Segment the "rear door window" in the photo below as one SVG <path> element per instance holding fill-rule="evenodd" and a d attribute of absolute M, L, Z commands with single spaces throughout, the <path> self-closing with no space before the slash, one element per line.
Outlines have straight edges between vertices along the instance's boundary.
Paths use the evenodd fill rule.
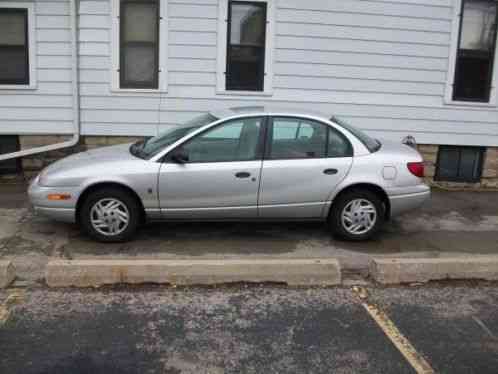
<path fill-rule="evenodd" d="M 315 158 L 338 157 L 348 157 L 352 156 L 352 148 L 350 143 L 344 136 L 334 129 L 326 124 L 315 121 L 305 119 L 289 117 L 274 117 L 269 132 L 269 145 L 267 153 L 267 158 L 272 159 L 300 159 Z"/>

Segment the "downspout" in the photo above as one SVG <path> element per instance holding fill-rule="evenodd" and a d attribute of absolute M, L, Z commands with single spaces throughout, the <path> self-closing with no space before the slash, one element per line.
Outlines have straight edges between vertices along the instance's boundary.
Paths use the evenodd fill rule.
<path fill-rule="evenodd" d="M 64 148 L 72 147 L 78 144 L 80 137 L 80 110 L 78 76 L 78 66 L 77 21 L 77 0 L 70 0 L 71 41 L 72 45 L 71 52 L 72 76 L 73 116 L 73 125 L 74 127 L 72 139 L 64 142 L 28 149 L 6 154 L 0 154 L 0 161 L 56 150 Z"/>

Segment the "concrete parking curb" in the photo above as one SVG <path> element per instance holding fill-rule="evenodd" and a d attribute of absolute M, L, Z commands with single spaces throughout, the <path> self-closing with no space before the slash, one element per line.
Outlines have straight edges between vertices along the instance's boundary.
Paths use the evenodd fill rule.
<path fill-rule="evenodd" d="M 236 282 L 281 282 L 296 286 L 305 285 L 337 285 L 341 283 L 341 269 L 338 261 L 334 259 L 253 259 L 249 260 L 227 259 L 217 260 L 73 260 L 55 260 L 48 263 L 46 270 L 46 282 L 49 287 L 86 287 L 117 284 L 147 284 L 145 283 L 188 285 L 209 285 Z"/>
<path fill-rule="evenodd" d="M 385 258 L 381 259 L 377 258 L 372 260 L 370 267 L 370 274 L 375 281 L 382 284 L 394 284 L 420 282 L 427 282 L 433 280 L 458 279 L 469 279 L 498 280 L 498 256 L 488 255 L 473 256 L 468 256 L 445 258 L 422 258 L 400 259 Z"/>
<path fill-rule="evenodd" d="M 13 265 L 10 261 L 0 261 L 0 288 L 5 288 L 9 286 L 13 281 L 15 278 L 15 269 Z"/>

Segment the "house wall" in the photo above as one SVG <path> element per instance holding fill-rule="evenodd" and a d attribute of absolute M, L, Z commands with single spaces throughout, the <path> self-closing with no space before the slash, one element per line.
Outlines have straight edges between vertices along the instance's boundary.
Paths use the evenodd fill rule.
<path fill-rule="evenodd" d="M 300 106 L 337 114 L 377 136 L 398 140 L 408 134 L 414 135 L 419 143 L 434 144 L 498 145 L 498 110 L 491 107 L 463 107 L 444 105 L 444 98 L 453 13 L 453 0 L 372 1 L 368 0 L 276 0 L 276 29 L 274 59 L 273 96 L 249 97 L 216 95 L 216 76 L 218 0 L 168 0 L 169 30 L 168 93 L 161 96 L 153 94 L 117 94 L 110 92 L 110 0 L 81 0 L 80 25 L 82 130 L 85 135 L 152 135 L 169 125 L 184 121 L 213 107 L 257 104 L 263 102 L 292 107 Z"/>
<path fill-rule="evenodd" d="M 71 87 L 71 61 L 69 17 L 69 2 L 65 0 L 35 0 L 35 37 L 37 76 L 37 86 L 33 89 L 22 89 L 10 90 L 0 89 L 0 134 L 40 134 L 53 133 L 64 134 L 71 133 L 73 128 L 72 96 Z M 4 1 L 0 0 L 0 5 Z"/>
<path fill-rule="evenodd" d="M 111 89 L 111 0 L 80 0 L 79 19 L 80 86 L 81 102 L 81 131 L 84 136 L 103 136 L 101 143 L 107 143 L 106 137 L 155 135 L 164 128 L 189 119 L 212 108 L 270 103 L 284 107 L 303 107 L 339 115 L 375 136 L 398 140 L 409 134 L 414 136 L 420 144 L 436 145 L 440 144 L 498 146 L 498 109 L 491 106 L 458 106 L 444 104 L 455 0 L 275 0 L 275 37 L 273 71 L 273 95 L 248 97 L 216 94 L 218 11 L 218 0 L 168 0 L 168 93 L 115 93 Z M 39 78 L 38 89 L 32 92 L 0 92 L 0 133 L 44 133 L 63 134 L 71 131 L 70 58 L 68 0 L 36 0 Z"/>

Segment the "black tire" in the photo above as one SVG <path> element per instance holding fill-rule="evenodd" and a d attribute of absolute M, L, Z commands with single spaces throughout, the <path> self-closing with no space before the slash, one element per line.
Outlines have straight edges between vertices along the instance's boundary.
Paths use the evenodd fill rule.
<path fill-rule="evenodd" d="M 373 192 L 363 189 L 356 189 L 340 194 L 338 198 L 333 203 L 329 218 L 329 226 L 333 235 L 339 238 L 351 241 L 362 241 L 370 239 L 378 233 L 382 226 L 385 220 L 385 207 L 380 197 Z M 367 231 L 363 233 L 355 234 L 347 230 L 342 220 L 342 215 L 343 211 L 349 203 L 357 199 L 362 199 L 371 203 L 376 211 L 376 220 L 371 228 Z"/>
<path fill-rule="evenodd" d="M 139 225 L 141 218 L 141 208 L 135 197 L 125 190 L 117 188 L 107 188 L 105 187 L 92 192 L 85 198 L 79 213 L 79 220 L 82 230 L 92 238 L 100 242 L 124 242 L 130 240 L 135 233 Z M 128 211 L 129 216 L 128 225 L 123 231 L 115 235 L 105 235 L 96 230 L 91 223 L 91 211 L 93 206 L 103 199 L 114 199 L 119 201 L 125 205 Z"/>

